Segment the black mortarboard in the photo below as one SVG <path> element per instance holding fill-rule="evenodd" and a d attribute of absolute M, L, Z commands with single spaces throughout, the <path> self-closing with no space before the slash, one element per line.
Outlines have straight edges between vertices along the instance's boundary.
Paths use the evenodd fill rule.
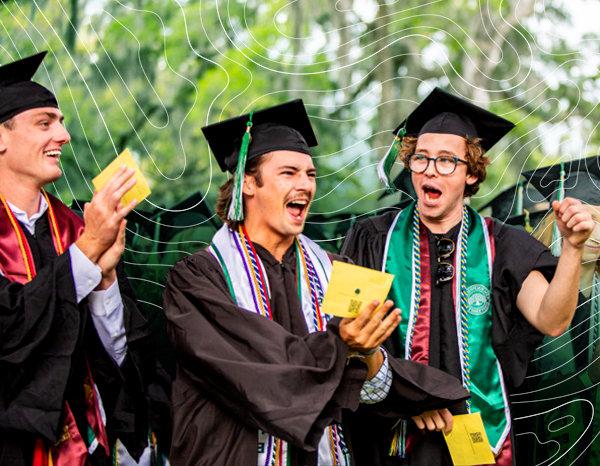
<path fill-rule="evenodd" d="M 511 122 L 448 92 L 436 87 L 402 123 L 396 129 L 393 133 L 398 134 L 403 128 L 406 135 L 419 135 L 427 133 L 453 134 L 465 137 L 480 137 L 482 147 L 487 151 L 516 126 Z"/>
<path fill-rule="evenodd" d="M 246 163 L 254 158 L 273 151 L 284 150 L 304 153 L 311 156 L 310 148 L 318 144 L 304 105 L 301 98 L 217 123 L 201 128 L 222 171 L 234 172 L 233 191 L 228 216 L 230 220 L 240 221 L 244 219 L 242 188 Z"/>
<path fill-rule="evenodd" d="M 252 113 L 251 141 L 248 147 L 247 161 L 269 152 L 277 150 L 286 150 L 302 152 L 310 155 L 310 147 L 318 146 L 318 143 L 302 100 L 298 99 L 292 101 L 261 110 Z M 224 121 L 206 126 L 202 130 L 216 159 L 222 171 L 228 171 L 233 172 L 237 166 L 242 138 L 245 133 L 250 114 L 245 114 Z"/>
<path fill-rule="evenodd" d="M 381 161 L 378 167 L 379 178 L 389 187 L 391 187 L 389 173 L 394 161 L 398 154 L 402 137 L 406 135 L 417 136 L 427 133 L 452 134 L 464 137 L 476 137 L 481 139 L 480 143 L 485 152 L 490 149 L 509 132 L 516 126 L 511 122 L 448 92 L 436 87 L 411 113 L 394 131 L 395 140 L 387 154 Z"/>
<path fill-rule="evenodd" d="M 586 203 L 594 205 L 600 205 L 600 155 L 587 158 L 567 161 L 562 162 L 564 169 L 564 196 L 576 198 Z M 537 169 L 523 173 L 523 176 L 549 201 L 557 200 L 560 189 L 561 169 L 561 163 L 555 165 Z"/>
<path fill-rule="evenodd" d="M 51 107 L 58 108 L 58 104 L 54 94 L 43 86 L 35 82 L 31 81 L 31 79 L 41 64 L 47 52 L 43 52 L 11 63 L 0 66 L 0 123 L 4 122 L 16 115 L 26 110 L 43 107 Z"/>
<path fill-rule="evenodd" d="M 531 184 L 519 183 L 503 191 L 478 210 L 482 211 L 487 208 L 491 208 L 491 216 L 503 221 L 505 221 L 512 216 L 523 214 L 518 210 L 525 210 L 532 212 L 542 209 L 548 209 L 548 205 L 544 196 Z M 519 189 L 524 184 L 522 194 L 519 193 Z"/>

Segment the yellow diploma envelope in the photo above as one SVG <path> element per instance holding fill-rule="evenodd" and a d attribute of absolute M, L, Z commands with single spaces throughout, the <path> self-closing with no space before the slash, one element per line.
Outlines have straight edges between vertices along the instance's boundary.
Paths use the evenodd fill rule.
<path fill-rule="evenodd" d="M 112 178 L 123 165 L 135 170 L 134 178 L 136 179 L 136 184 L 128 191 L 123 195 L 121 202 L 122 206 L 126 206 L 135 199 L 139 203 L 150 195 L 151 191 L 147 182 L 130 152 L 127 148 L 118 156 L 98 175 L 91 181 L 97 191 L 104 187 L 108 181 Z"/>
<path fill-rule="evenodd" d="M 334 260 L 330 281 L 321 308 L 324 313 L 341 317 L 355 318 L 362 308 L 377 299 L 381 304 L 385 301 L 393 281 L 394 275 Z"/>
<path fill-rule="evenodd" d="M 453 416 L 453 429 L 448 435 L 444 434 L 445 439 L 452 459 L 455 466 L 463 466 L 495 464 L 495 459 L 486 434 L 480 412 Z"/>

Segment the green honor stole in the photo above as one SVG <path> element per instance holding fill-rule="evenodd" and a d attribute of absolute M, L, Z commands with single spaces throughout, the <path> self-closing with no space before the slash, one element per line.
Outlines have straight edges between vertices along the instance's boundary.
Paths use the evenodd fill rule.
<path fill-rule="evenodd" d="M 494 246 L 490 223 L 469 207 L 465 206 L 454 259 L 453 297 L 463 386 L 470 392 L 471 398 L 467 403 L 468 412 L 481 412 L 487 435 L 494 453 L 498 453 L 510 431 L 511 421 L 501 368 L 492 347 L 491 280 Z M 429 341 L 432 276 L 429 260 L 429 239 L 426 229 L 421 226 L 418 210 L 414 202 L 397 215 L 388 232 L 382 270 L 395 275 L 390 297 L 402 311 L 402 319 L 397 331 L 404 350 L 404 358 L 428 364 L 429 360 Z"/>

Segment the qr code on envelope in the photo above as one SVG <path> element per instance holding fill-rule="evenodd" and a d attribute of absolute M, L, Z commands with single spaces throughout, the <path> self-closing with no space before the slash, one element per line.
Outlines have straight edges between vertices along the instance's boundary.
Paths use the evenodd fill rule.
<path fill-rule="evenodd" d="M 361 300 L 351 299 L 350 302 L 348 309 L 348 312 L 354 314 L 358 314 L 361 308 L 362 302 Z"/>

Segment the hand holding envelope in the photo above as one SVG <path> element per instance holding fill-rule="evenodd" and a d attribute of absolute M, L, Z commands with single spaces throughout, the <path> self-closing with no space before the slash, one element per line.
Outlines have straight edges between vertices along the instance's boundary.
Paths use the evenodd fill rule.
<path fill-rule="evenodd" d="M 370 303 L 376 300 L 380 303 L 384 303 L 394 279 L 394 275 L 339 261 L 334 261 L 330 281 L 322 305 L 322 311 L 327 314 L 349 318 L 356 318 L 361 310 Z"/>
<path fill-rule="evenodd" d="M 134 176 L 136 181 L 135 185 L 126 192 L 121 199 L 121 205 L 125 206 L 134 201 L 138 204 L 149 196 L 151 192 L 148 184 L 138 165 L 135 161 L 130 151 L 127 148 L 118 156 L 98 175 L 92 181 L 96 191 L 101 190 L 117 173 L 123 165 L 135 171 Z"/>

